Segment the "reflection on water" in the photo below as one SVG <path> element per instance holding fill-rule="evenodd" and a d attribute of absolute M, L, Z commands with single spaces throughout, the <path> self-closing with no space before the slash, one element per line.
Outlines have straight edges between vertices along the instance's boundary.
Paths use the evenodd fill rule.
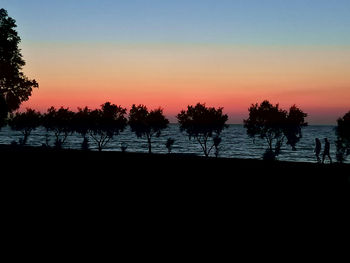
<path fill-rule="evenodd" d="M 252 139 L 246 135 L 246 131 L 242 125 L 229 125 L 229 128 L 224 130 L 222 134 L 222 140 L 220 148 L 220 157 L 247 158 L 252 158 L 261 159 L 263 153 L 266 148 L 266 144 L 262 141 L 258 139 L 253 143 Z M 320 138 L 323 144 L 323 138 L 328 138 L 331 144 L 331 156 L 335 161 L 335 142 L 336 138 L 334 130 L 335 126 L 309 126 L 303 129 L 303 137 L 297 145 L 297 151 L 292 151 L 290 147 L 285 145 L 282 149 L 282 153 L 279 157 L 280 160 L 314 162 L 316 159 L 313 152 L 314 148 L 314 142 L 316 137 Z M 201 149 L 198 143 L 194 140 L 190 141 L 185 133 L 180 133 L 178 124 L 171 124 L 168 129 L 164 130 L 161 136 L 153 139 L 152 151 L 155 153 L 167 153 L 167 148 L 164 146 L 168 137 L 175 139 L 172 152 L 177 153 L 189 153 L 202 155 Z M 127 151 L 132 152 L 148 152 L 148 148 L 146 139 L 137 138 L 128 128 L 124 132 L 114 138 L 107 146 L 105 150 L 116 151 L 121 151 L 121 143 L 127 144 Z M 21 133 L 12 131 L 9 127 L 3 127 L 0 132 L 0 144 L 9 144 L 14 140 L 18 141 L 21 137 Z M 33 132 L 28 141 L 28 145 L 37 146 L 41 146 L 45 141 L 45 136 L 46 132 L 42 127 Z M 78 135 L 74 134 L 68 137 L 64 147 L 66 148 L 79 149 L 81 146 L 82 138 Z M 90 139 L 90 149 L 97 150 L 96 146 Z M 50 142 L 53 146 L 53 134 Z M 213 155 L 214 151 L 210 154 Z"/>

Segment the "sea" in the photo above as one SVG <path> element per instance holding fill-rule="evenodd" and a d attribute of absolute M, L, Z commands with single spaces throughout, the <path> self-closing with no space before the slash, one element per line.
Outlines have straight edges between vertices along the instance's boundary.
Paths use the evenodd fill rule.
<path fill-rule="evenodd" d="M 336 139 L 335 130 L 335 126 L 319 125 L 311 125 L 303 129 L 303 136 L 296 147 L 296 151 L 293 151 L 289 145 L 283 145 L 281 154 L 278 157 L 279 160 L 295 162 L 316 162 L 316 158 L 314 152 L 315 142 L 315 138 L 321 139 L 322 144 L 327 137 L 331 144 L 330 151 L 333 161 L 336 161 L 336 148 L 335 143 Z M 255 141 L 247 136 L 245 128 L 241 125 L 229 125 L 229 127 L 222 132 L 222 139 L 219 150 L 219 157 L 230 158 L 262 159 L 262 156 L 267 147 L 266 142 L 260 139 L 255 139 Z M 172 150 L 172 153 L 203 155 L 201 148 L 197 141 L 189 139 L 186 133 L 180 131 L 178 124 L 170 124 L 168 128 L 163 131 L 160 137 L 154 137 L 152 140 L 152 153 L 168 154 L 165 144 L 169 137 L 175 140 Z M 143 153 L 148 152 L 148 146 L 146 138 L 137 138 L 135 134 L 128 128 L 121 133 L 113 138 L 106 146 L 103 151 L 121 151 L 121 144 L 127 147 L 126 152 L 138 152 Z M 14 141 L 18 141 L 22 136 L 21 132 L 13 131 L 8 127 L 3 127 L 0 131 L 0 144 L 10 144 Z M 28 140 L 28 145 L 33 146 L 40 146 L 45 142 L 46 130 L 43 128 L 38 128 L 32 132 Z M 82 138 L 79 134 L 69 135 L 63 147 L 69 149 L 81 149 Z M 90 139 L 89 144 L 90 150 L 97 150 L 97 145 Z M 50 145 L 54 144 L 54 135 L 50 133 Z M 210 154 L 214 157 L 214 149 Z"/>

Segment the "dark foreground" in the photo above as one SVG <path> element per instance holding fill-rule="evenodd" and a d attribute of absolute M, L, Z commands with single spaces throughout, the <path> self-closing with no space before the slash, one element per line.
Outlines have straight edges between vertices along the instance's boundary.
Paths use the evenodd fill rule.
<path fill-rule="evenodd" d="M 226 241 L 226 237 L 235 243 L 234 247 L 239 250 L 250 248 L 255 241 L 259 247 L 265 244 L 267 238 L 272 238 L 283 248 L 285 243 L 279 241 L 297 239 L 299 243 L 308 243 L 304 237 L 308 232 L 314 238 L 324 237 L 327 227 L 332 232 L 343 233 L 343 225 L 340 221 L 348 222 L 345 216 L 349 207 L 350 179 L 350 165 L 321 165 L 304 163 L 268 162 L 257 160 L 231 159 L 215 159 L 184 155 L 164 155 L 110 152 L 84 152 L 73 150 L 54 151 L 49 149 L 33 148 L 14 148 L 7 146 L 0 146 L 2 202 L 2 219 L 6 220 L 3 226 L 15 240 L 17 235 L 27 236 L 28 240 L 22 241 L 31 244 L 33 237 L 60 242 L 75 249 L 77 244 L 92 245 L 93 249 L 100 243 L 106 250 L 117 244 L 110 240 L 118 240 L 124 249 L 132 254 L 136 241 L 145 246 L 154 244 L 149 240 L 156 239 L 158 249 L 169 255 L 176 255 L 169 242 L 193 249 L 194 239 L 196 244 L 209 245 L 210 249 L 217 245 L 222 250 L 232 249 L 232 243 Z M 50 242 L 45 246 L 50 248 Z"/>
<path fill-rule="evenodd" d="M 301 191 L 334 192 L 350 191 L 350 164 L 326 164 L 286 162 L 279 161 L 273 162 L 248 159 L 206 158 L 192 155 L 170 154 L 147 154 L 139 153 L 103 152 L 71 150 L 64 150 L 58 151 L 49 148 L 19 147 L 14 147 L 2 145 L 0 149 L 0 156 L 3 168 L 6 168 L 7 172 L 2 174 L 2 179 L 17 180 L 19 184 L 25 182 L 33 186 L 47 184 L 47 187 L 70 186 L 81 187 L 88 186 L 114 189 L 115 191 L 124 190 L 130 187 L 141 187 L 144 192 L 155 190 L 168 191 L 165 189 L 196 191 L 224 193 L 231 193 L 247 191 L 253 191 L 264 192 L 289 190 L 293 192 Z"/>
<path fill-rule="evenodd" d="M 327 164 L 323 165 L 310 163 L 274 162 L 268 162 L 260 160 L 242 159 L 207 158 L 190 155 L 168 154 L 159 155 L 155 154 L 83 151 L 75 150 L 63 150 L 59 151 L 44 148 L 0 146 L 0 156 L 3 168 L 1 177 L 3 189 L 11 194 L 7 197 L 24 201 L 33 199 L 50 207 L 51 202 L 67 201 L 67 207 L 81 206 L 74 202 L 84 204 L 88 203 L 102 206 L 115 206 L 116 202 L 129 208 L 136 206 L 145 202 L 149 205 L 158 204 L 163 207 L 168 207 L 172 204 L 182 204 L 182 208 L 194 209 L 201 205 L 214 205 L 215 208 L 232 209 L 233 204 L 245 207 L 275 204 L 280 207 L 286 207 L 286 204 L 296 204 L 310 208 L 318 204 L 333 206 L 348 200 L 350 196 L 350 166 L 346 164 Z"/>

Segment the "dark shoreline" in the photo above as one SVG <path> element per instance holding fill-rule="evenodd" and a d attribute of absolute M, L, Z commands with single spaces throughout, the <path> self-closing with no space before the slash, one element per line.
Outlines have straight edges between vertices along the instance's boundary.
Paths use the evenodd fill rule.
<path fill-rule="evenodd" d="M 58 151 L 37 147 L 13 147 L 6 145 L 0 145 L 0 161 L 3 169 L 0 177 L 5 203 L 14 214 L 23 211 L 29 214 L 34 213 L 45 216 L 48 212 L 60 219 L 59 210 L 64 216 L 79 215 L 94 210 L 93 218 L 98 218 L 103 215 L 107 218 L 114 218 L 115 214 L 129 218 L 130 222 L 148 221 L 148 216 L 161 218 L 165 215 L 172 218 L 184 217 L 203 213 L 210 218 L 215 218 L 220 215 L 227 219 L 233 215 L 247 217 L 248 222 L 259 221 L 269 214 L 279 216 L 283 213 L 287 216 L 312 214 L 315 209 L 330 209 L 344 212 L 348 211 L 350 196 L 350 164 L 321 165 L 312 163 L 268 162 L 260 160 L 246 159 L 207 158 L 193 155 L 132 153 L 67 150 Z M 247 223 L 243 219 L 242 224 Z"/>
<path fill-rule="evenodd" d="M 84 176 L 102 177 L 106 176 L 118 178 L 127 174 L 131 176 L 154 176 L 183 178 L 189 180 L 196 178 L 210 178 L 215 181 L 220 179 L 244 182 L 252 178 L 259 183 L 270 184 L 287 183 L 297 185 L 323 183 L 326 187 L 328 183 L 335 183 L 340 187 L 350 187 L 350 164 L 324 164 L 295 162 L 277 161 L 272 162 L 255 159 L 244 159 L 203 157 L 189 154 L 157 154 L 105 151 L 100 152 L 94 151 L 84 151 L 72 149 L 65 149 L 58 151 L 52 148 L 25 146 L 25 147 L 6 145 L 0 145 L 0 156 L 3 163 L 15 167 L 14 172 L 23 173 L 35 170 L 35 175 L 46 175 L 52 173 L 59 173 L 63 176 L 79 177 Z"/>
<path fill-rule="evenodd" d="M 210 160 L 214 161 L 223 162 L 221 161 L 228 162 L 230 161 L 235 162 L 249 162 L 260 163 L 266 165 L 274 164 L 278 166 L 288 166 L 293 167 L 300 166 L 314 168 L 321 167 L 326 167 L 350 169 L 350 164 L 348 163 L 342 164 L 335 162 L 333 164 L 329 164 L 327 159 L 325 164 L 321 164 L 308 162 L 302 162 L 280 161 L 278 160 L 274 162 L 268 161 L 263 161 L 262 159 L 244 158 L 235 158 L 221 157 L 217 158 L 213 157 L 206 157 L 199 155 L 188 153 L 174 153 L 168 154 L 152 153 L 152 154 L 137 152 L 128 152 L 123 153 L 120 151 L 112 151 L 104 150 L 101 152 L 95 151 L 85 151 L 77 149 L 64 149 L 58 150 L 52 147 L 28 146 L 21 146 L 17 145 L 15 146 L 4 144 L 0 144 L 0 154 L 5 154 L 18 153 L 16 154 L 33 153 L 42 154 L 47 153 L 60 155 L 64 156 L 64 154 L 72 155 L 73 154 L 81 154 L 85 156 L 89 155 L 98 158 L 100 154 L 104 156 L 111 155 L 116 156 L 114 157 L 131 159 L 134 158 L 138 159 L 142 158 L 149 159 L 159 158 L 161 160 L 183 160 L 187 159 L 192 160 L 199 160 L 206 161 Z"/>

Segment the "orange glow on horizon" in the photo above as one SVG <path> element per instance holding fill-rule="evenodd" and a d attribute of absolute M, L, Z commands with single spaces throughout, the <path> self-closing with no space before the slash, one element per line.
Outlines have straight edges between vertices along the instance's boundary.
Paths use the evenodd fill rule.
<path fill-rule="evenodd" d="M 279 103 L 285 109 L 295 104 L 314 115 L 309 118 L 320 122 L 327 111 L 336 115 L 350 110 L 350 49 L 346 48 L 271 47 L 187 46 L 123 46 L 102 44 L 98 45 L 54 45 L 32 44 L 23 48 L 23 54 L 28 64 L 24 70 L 27 76 L 34 78 L 39 82 L 40 88 L 35 90 L 28 102 L 23 103 L 22 108 L 31 107 L 44 112 L 50 106 L 75 108 L 87 106 L 94 109 L 107 101 L 120 105 L 129 109 L 132 104 L 144 104 L 150 108 L 163 107 L 167 116 L 174 116 L 188 105 L 203 101 L 209 106 L 224 107 L 224 111 L 231 115 L 230 122 L 236 122 L 247 113 L 247 109 L 251 104 L 267 99 L 274 103 Z M 325 122 L 335 122 L 334 116 L 325 118 Z"/>

